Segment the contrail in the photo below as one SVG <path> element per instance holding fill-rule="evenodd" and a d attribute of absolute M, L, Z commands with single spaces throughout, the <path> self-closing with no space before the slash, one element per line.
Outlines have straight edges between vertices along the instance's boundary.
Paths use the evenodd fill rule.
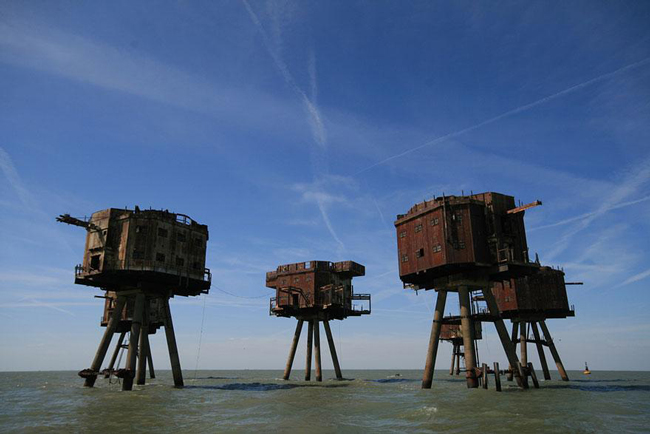
<path fill-rule="evenodd" d="M 563 235 L 559 242 L 556 243 L 556 248 L 547 254 L 547 260 L 551 260 L 564 251 L 569 245 L 571 238 L 591 225 L 592 222 L 613 208 L 623 205 L 630 205 L 636 201 L 629 203 L 623 203 L 622 201 L 631 195 L 635 194 L 638 189 L 650 179 L 650 157 L 648 157 L 630 170 L 628 175 L 622 183 L 616 188 L 609 191 L 605 199 L 596 210 L 581 219 L 576 227 Z M 643 197 L 635 202 L 640 202 L 644 200 Z"/>
<path fill-rule="evenodd" d="M 532 108 L 563 96 L 593 84 L 607 79 L 626 71 L 646 64 L 650 61 L 650 57 L 620 68 L 612 72 L 610 72 L 576 85 L 536 101 L 511 110 L 477 124 L 455 132 L 450 133 L 427 142 L 423 144 L 387 158 L 369 166 L 355 173 L 353 177 L 385 163 L 423 148 L 469 132 Z"/>
<path fill-rule="evenodd" d="M 266 49 L 285 81 L 301 100 L 307 114 L 316 148 L 312 148 L 311 157 L 312 168 L 317 185 L 327 173 L 327 162 L 324 154 L 328 147 L 326 131 L 320 112 L 317 107 L 315 101 L 318 91 L 316 81 L 315 59 L 312 51 L 309 61 L 309 71 L 312 99 L 310 99 L 297 83 L 287 66 L 275 49 L 262 24 L 247 0 L 242 1 L 252 21 L 259 31 Z M 328 216 L 326 206 L 322 199 L 317 199 L 318 207 L 327 229 L 342 250 L 345 250 L 345 245 L 338 236 Z"/>
<path fill-rule="evenodd" d="M 614 288 L 618 288 L 644 279 L 648 277 L 650 277 L 650 269 L 648 269 L 629 278 L 620 284 L 614 287 Z"/>
<path fill-rule="evenodd" d="M 21 180 L 9 154 L 0 146 L 0 172 L 2 172 L 24 206 L 30 209 L 34 207 L 34 201 L 28 190 L 26 189 Z"/>
<path fill-rule="evenodd" d="M 528 230 L 527 232 L 532 232 L 543 229 L 560 226 L 585 219 L 593 216 L 598 215 L 599 211 L 594 211 L 587 213 L 583 214 L 573 217 L 554 223 L 535 227 Z M 640 203 L 650 200 L 650 196 L 645 196 L 643 198 L 631 201 L 620 203 L 616 205 L 608 207 L 602 210 L 601 214 L 610 211 Z"/>
<path fill-rule="evenodd" d="M 375 205 L 382 222 L 385 226 L 387 226 L 392 227 L 386 221 L 382 212 L 380 208 L 378 203 L 374 197 L 372 197 L 372 199 Z"/>

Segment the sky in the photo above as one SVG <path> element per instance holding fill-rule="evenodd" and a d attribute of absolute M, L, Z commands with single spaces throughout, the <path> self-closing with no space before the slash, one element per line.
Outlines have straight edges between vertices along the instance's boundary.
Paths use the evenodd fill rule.
<path fill-rule="evenodd" d="M 372 293 L 372 315 L 332 323 L 342 369 L 423 369 L 436 293 L 406 291 L 399 280 L 394 219 L 414 204 L 435 195 L 493 191 L 511 195 L 525 203 L 540 199 L 544 204 L 526 212 L 528 244 L 544 264 L 564 268 L 567 281 L 585 282 L 567 289 L 577 316 L 547 322 L 567 369 L 580 369 L 587 360 L 592 370 L 646 370 L 650 352 L 650 22 L 649 2 L 621 2 L 307 1 L 133 2 L 3 1 L 0 7 L 0 370 L 77 370 L 89 367 L 103 331 L 98 325 L 103 306 L 99 289 L 74 285 L 74 266 L 82 260 L 86 232 L 54 221 L 62 212 L 81 217 L 109 207 L 150 207 L 184 213 L 210 228 L 207 263 L 214 277 L 209 295 L 170 301 L 183 369 L 280 369 L 284 367 L 296 320 L 268 316 L 271 289 L 265 288 L 265 273 L 282 264 L 312 260 L 352 260 L 366 265 L 366 276 L 354 278 L 355 293 Z M 479 347 L 482 361 L 506 363 L 493 326 L 486 323 Z M 159 369 L 169 368 L 163 332 L 152 336 L 154 362 Z M 441 344 L 436 368 L 449 369 L 451 344 Z M 300 345 L 294 369 L 303 369 L 304 342 Z M 449 296 L 446 311 L 458 312 L 456 297 Z M 328 350 L 323 350 L 324 368 L 332 368 Z"/>

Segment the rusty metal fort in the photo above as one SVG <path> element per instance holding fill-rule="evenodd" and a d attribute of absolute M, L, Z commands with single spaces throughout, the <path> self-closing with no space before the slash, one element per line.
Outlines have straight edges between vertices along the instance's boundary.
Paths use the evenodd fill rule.
<path fill-rule="evenodd" d="M 444 196 L 414 205 L 406 214 L 398 215 L 395 222 L 398 250 L 399 274 L 405 288 L 416 290 L 436 290 L 437 298 L 422 384 L 422 388 L 431 388 L 436 357 L 440 339 L 453 343 L 451 374 L 460 371 L 460 358 L 464 359 L 467 387 L 472 388 L 479 387 L 479 382 L 487 389 L 488 375 L 493 372 L 497 391 L 501 389 L 499 364 L 495 362 L 491 370 L 485 362 L 480 368 L 476 343 L 482 336 L 482 322 L 490 322 L 494 324 L 508 361 L 507 379 L 514 377 L 521 388 L 528 388 L 528 377 L 532 378 L 535 387 L 539 387 L 532 363 L 528 362 L 526 343 L 533 342 L 537 346 L 545 378 L 550 378 L 543 350 L 544 345 L 549 346 L 563 381 L 568 378 L 545 322 L 549 318 L 564 318 L 575 315 L 573 309 L 569 308 L 563 271 L 540 266 L 539 261 L 530 261 L 523 218 L 525 210 L 541 205 L 540 201 L 518 206 L 512 196 L 490 192 L 465 196 Z M 458 293 L 460 315 L 444 317 L 444 313 L 448 292 Z M 520 328 L 521 359 L 516 355 L 517 327 Z M 506 318 L 513 322 L 512 336 L 509 335 L 504 322 Z M 545 340 L 540 339 L 537 323 L 543 329 Z M 529 340 L 527 325 L 531 327 L 535 338 Z"/>
<path fill-rule="evenodd" d="M 276 270 L 266 273 L 266 286 L 276 290 L 276 296 L 270 299 L 270 314 L 282 317 L 296 317 L 298 321 L 283 378 L 289 379 L 304 320 L 308 322 L 307 349 L 306 355 L 305 380 L 309 381 L 311 376 L 312 342 L 315 354 L 316 381 L 322 381 L 319 322 L 323 322 L 337 379 L 343 379 L 329 323 L 331 319 L 342 320 L 350 316 L 359 316 L 371 313 L 370 294 L 353 294 L 352 277 L 365 275 L 365 267 L 352 261 L 336 262 L 312 261 L 300 263 L 281 265 Z"/>
<path fill-rule="evenodd" d="M 61 214 L 57 221 L 86 228 L 87 234 L 83 263 L 75 268 L 75 283 L 100 288 L 105 291 L 104 313 L 101 325 L 106 328 L 91 366 L 78 374 L 85 379 L 84 386 L 93 387 L 114 334 L 120 333 L 117 345 L 105 373 L 109 376 L 115 374 L 122 379 L 122 390 L 132 390 L 134 377 L 138 384 L 145 384 L 147 361 L 151 378 L 155 376 L 149 344 L 149 335 L 164 326 L 175 386 L 183 387 L 183 380 L 169 303 L 169 299 L 175 296 L 195 296 L 208 293 L 211 280 L 210 271 L 205 267 L 206 245 L 208 238 L 208 228 L 185 215 L 155 210 L 140 210 L 137 206 L 135 210 L 117 209 L 112 208 L 94 213 L 88 221 Z M 125 369 L 115 370 L 115 362 L 127 332 L 130 332 Z"/>
<path fill-rule="evenodd" d="M 450 374 L 460 374 L 462 360 L 468 388 L 488 387 L 488 374 L 493 374 L 497 391 L 501 389 L 501 375 L 516 380 L 519 387 L 527 389 L 529 376 L 535 387 L 540 387 L 533 366 L 528 360 L 527 343 L 535 343 L 545 379 L 551 379 L 543 348 L 549 348 L 562 380 L 569 380 L 546 323 L 546 319 L 574 317 L 574 308 L 568 304 L 564 271 L 540 265 L 538 258 L 530 260 L 523 217 L 526 210 L 541 205 L 540 201 L 517 206 L 513 196 L 488 192 L 466 196 L 443 196 L 417 204 L 395 221 L 400 278 L 405 288 L 417 291 L 435 289 L 437 298 L 422 383 L 422 388 L 431 388 L 439 341 L 450 341 L 453 346 Z M 211 274 L 205 266 L 208 228 L 183 214 L 136 208 L 132 210 L 113 208 L 96 212 L 87 220 L 64 215 L 58 216 L 57 221 L 85 228 L 87 232 L 83 263 L 75 268 L 75 283 L 99 288 L 106 292 L 101 326 L 106 328 L 90 368 L 80 371 L 85 386 L 92 387 L 99 375 L 121 377 L 123 390 L 131 390 L 134 382 L 144 384 L 148 365 L 150 378 L 155 376 L 148 337 L 162 327 L 165 331 L 175 387 L 183 387 L 183 381 L 169 301 L 173 296 L 196 296 L 209 293 Z M 316 381 L 322 381 L 320 323 L 324 327 L 337 380 L 343 378 L 329 321 L 371 314 L 371 295 L 353 293 L 352 278 L 365 275 L 365 267 L 355 262 L 309 261 L 282 265 L 266 274 L 266 286 L 276 291 L 270 302 L 270 315 L 298 319 L 283 378 L 289 380 L 304 322 L 308 322 L 305 380 L 311 380 L 312 354 L 315 361 Z M 508 369 L 501 370 L 495 361 L 492 368 L 480 363 L 477 342 L 482 339 L 484 322 L 493 323 L 508 361 Z M 460 315 L 444 317 L 444 311 L 449 291 L 458 294 Z M 115 333 L 119 337 L 106 369 L 100 370 Z M 119 368 L 118 354 L 128 349 L 124 368 Z M 512 322 L 511 335 L 507 331 L 504 319 Z"/>

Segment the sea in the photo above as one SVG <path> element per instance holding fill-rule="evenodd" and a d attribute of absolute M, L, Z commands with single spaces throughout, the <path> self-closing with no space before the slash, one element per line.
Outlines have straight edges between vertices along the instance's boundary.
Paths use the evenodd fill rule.
<path fill-rule="evenodd" d="M 436 371 L 431 390 L 420 389 L 421 370 L 344 370 L 345 380 L 336 381 L 332 371 L 324 371 L 324 382 L 302 381 L 303 372 L 295 370 L 290 381 L 281 380 L 282 371 L 263 370 L 211 371 L 185 371 L 185 388 L 174 389 L 170 371 L 158 371 L 155 378 L 129 392 L 123 392 L 117 379 L 98 379 L 95 388 L 82 388 L 83 381 L 73 372 L 0 372 L 0 432 L 127 433 L 145 432 L 168 433 L 252 432 L 343 433 L 441 432 L 594 433 L 650 432 L 650 372 L 593 371 L 588 377 L 577 371 L 569 371 L 571 382 L 560 381 L 557 372 L 551 372 L 553 381 L 541 381 L 540 389 L 519 390 L 514 382 L 502 381 L 503 392 L 497 392 L 491 377 L 487 389 L 467 389 L 463 378 L 449 375 L 448 371 Z"/>

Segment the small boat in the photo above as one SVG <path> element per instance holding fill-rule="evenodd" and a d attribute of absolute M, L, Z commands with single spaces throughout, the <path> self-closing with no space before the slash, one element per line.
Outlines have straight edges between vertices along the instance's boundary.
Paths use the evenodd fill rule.
<path fill-rule="evenodd" d="M 585 362 L 585 368 L 583 372 L 584 375 L 590 375 L 591 373 L 591 372 L 588 367 L 587 362 Z"/>

